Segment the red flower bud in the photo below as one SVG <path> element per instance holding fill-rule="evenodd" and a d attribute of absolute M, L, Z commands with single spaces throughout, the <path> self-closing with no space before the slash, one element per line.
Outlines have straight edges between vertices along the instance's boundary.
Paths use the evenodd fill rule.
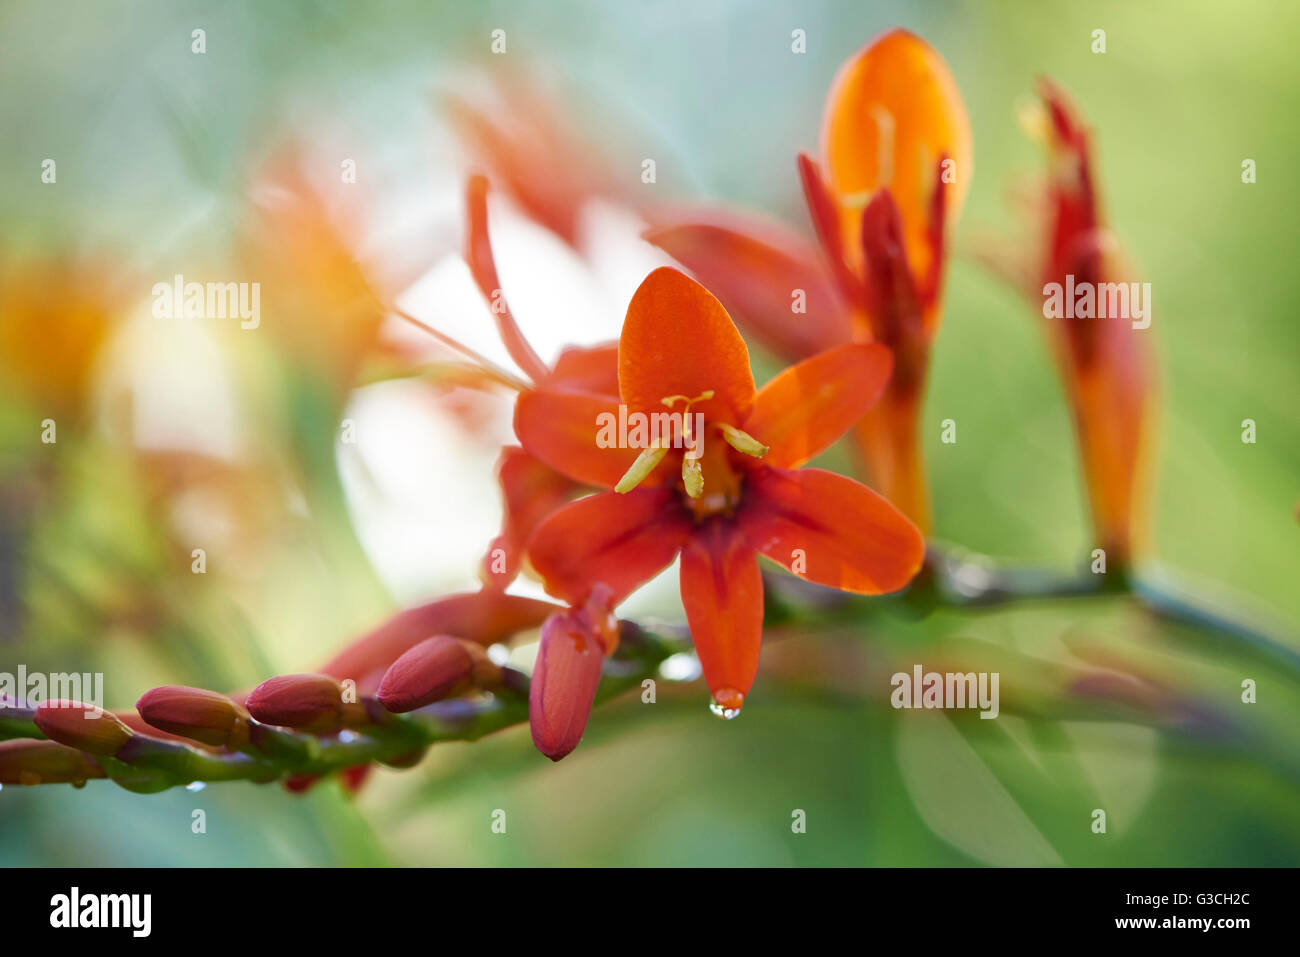
<path fill-rule="evenodd" d="M 481 662 L 490 663 L 481 649 L 448 636 L 435 636 L 416 645 L 400 656 L 386 672 L 380 684 L 377 695 L 384 708 L 395 713 L 405 713 L 450 696 L 468 687 L 475 675 L 476 666 L 482 671 Z"/>
<path fill-rule="evenodd" d="M 114 756 L 135 733 L 112 713 L 80 702 L 60 700 L 42 702 L 34 714 L 34 723 L 50 739 L 79 750 L 98 755 Z"/>
<path fill-rule="evenodd" d="M 213 691 L 183 686 L 163 686 L 148 691 L 136 704 L 142 718 L 152 727 L 214 746 L 242 747 L 248 740 L 247 713 L 224 695 Z"/>
<path fill-rule="evenodd" d="M 358 705 L 344 703 L 342 685 L 334 678 L 319 674 L 296 674 L 272 677 L 250 692 L 245 704 L 251 715 L 259 721 L 269 724 L 315 731 L 334 730 L 365 711 Z"/>
<path fill-rule="evenodd" d="M 373 770 L 373 764 L 366 763 L 345 768 L 340 773 L 340 779 L 343 789 L 350 794 L 357 794 Z"/>
<path fill-rule="evenodd" d="M 284 777 L 283 784 L 284 788 L 291 793 L 298 794 L 306 793 L 321 779 L 321 775 L 309 774 L 292 774 Z"/>
<path fill-rule="evenodd" d="M 31 785 L 55 783 L 71 783 L 77 786 L 91 778 L 103 778 L 106 774 L 88 755 L 80 751 L 52 741 L 22 739 L 0 743 L 0 784 L 16 784 Z"/>
<path fill-rule="evenodd" d="M 540 646 L 532 676 L 530 691 L 530 724 L 534 745 L 555 762 L 572 751 L 580 741 L 592 708 L 602 669 L 604 648 L 586 616 L 580 613 L 569 612 L 552 616 L 542 626 Z"/>

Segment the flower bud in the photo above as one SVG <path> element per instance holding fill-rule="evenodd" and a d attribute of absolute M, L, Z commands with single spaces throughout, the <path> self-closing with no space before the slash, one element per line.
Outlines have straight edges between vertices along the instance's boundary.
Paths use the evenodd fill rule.
<path fill-rule="evenodd" d="M 319 674 L 295 674 L 274 677 L 262 683 L 248 695 L 246 706 L 251 715 L 259 721 L 269 724 L 321 732 L 334 730 L 365 715 L 358 704 L 343 702 L 343 688 L 336 678 Z"/>
<path fill-rule="evenodd" d="M 292 774 L 285 777 L 282 783 L 284 788 L 291 793 L 298 794 L 305 793 L 321 780 L 322 775 L 312 774 Z"/>
<path fill-rule="evenodd" d="M 248 742 L 247 713 L 224 695 L 213 691 L 183 686 L 163 686 L 148 691 L 137 703 L 137 709 L 144 720 L 152 727 L 217 747 L 239 748 Z"/>
<path fill-rule="evenodd" d="M 583 613 L 566 612 L 552 616 L 543 624 L 540 645 L 531 681 L 529 701 L 530 724 L 534 745 L 555 762 L 572 751 L 580 741 L 592 708 L 602 669 L 604 649 Z"/>
<path fill-rule="evenodd" d="M 476 659 L 468 644 L 448 636 L 435 636 L 416 645 L 400 656 L 386 672 L 380 684 L 377 695 L 384 708 L 395 713 L 405 713 L 450 696 L 468 687 L 474 674 Z"/>
<path fill-rule="evenodd" d="M 114 756 L 126 742 L 133 738 L 134 732 L 112 713 L 80 702 L 60 700 L 42 702 L 34 714 L 34 723 L 49 739 L 94 755 Z"/>
<path fill-rule="evenodd" d="M 0 784 L 19 784 L 28 785 L 62 783 L 83 784 L 87 779 L 106 777 L 103 769 L 88 755 L 79 750 L 52 741 L 25 739 L 0 743 Z"/>

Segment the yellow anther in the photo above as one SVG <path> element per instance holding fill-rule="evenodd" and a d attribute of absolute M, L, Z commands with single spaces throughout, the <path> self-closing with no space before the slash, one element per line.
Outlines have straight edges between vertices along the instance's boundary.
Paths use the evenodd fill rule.
<path fill-rule="evenodd" d="M 615 486 L 615 491 L 619 493 L 625 493 L 637 487 L 655 468 L 662 461 L 668 450 L 668 446 L 656 444 L 644 449 Z"/>
<path fill-rule="evenodd" d="M 697 396 L 691 397 L 679 394 L 662 397 L 661 401 L 664 405 L 670 408 L 678 401 L 685 402 L 688 408 L 695 403 L 705 401 L 713 398 L 715 394 L 714 390 L 706 390 Z"/>
<path fill-rule="evenodd" d="M 763 444 L 747 433 L 728 424 L 720 424 L 720 428 L 727 443 L 739 452 L 756 457 L 761 457 L 769 451 L 769 447 Z"/>
<path fill-rule="evenodd" d="M 699 458 L 684 457 L 681 471 L 684 488 L 690 498 L 699 498 L 702 493 L 704 482 L 701 463 Z"/>

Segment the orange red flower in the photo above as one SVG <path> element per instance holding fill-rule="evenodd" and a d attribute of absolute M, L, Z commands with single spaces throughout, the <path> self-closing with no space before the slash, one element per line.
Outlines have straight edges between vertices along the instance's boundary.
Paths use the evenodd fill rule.
<path fill-rule="evenodd" d="M 881 342 L 894 352 L 895 372 L 878 405 L 858 422 L 855 432 L 872 483 L 924 530 L 929 528 L 929 503 L 917 431 L 929 350 L 940 320 L 947 233 L 957 218 L 973 171 L 969 120 L 958 89 L 943 59 L 926 42 L 906 31 L 894 29 L 864 48 L 842 67 L 828 95 L 822 127 L 822 165 L 801 153 L 797 164 L 820 250 L 788 229 L 771 223 L 712 215 L 651 230 L 646 237 L 689 267 L 767 343 L 790 358 L 801 358 L 839 342 Z"/>
<path fill-rule="evenodd" d="M 879 344 L 845 343 L 785 370 L 760 391 L 754 385 L 747 347 L 725 309 L 704 287 L 677 270 L 665 267 L 650 273 L 630 302 L 618 349 L 619 399 L 572 390 L 539 388 L 518 396 L 515 429 L 526 452 L 580 484 L 609 490 L 567 504 L 544 519 L 532 535 L 527 555 L 551 595 L 581 607 L 598 584 L 609 589 L 614 605 L 681 555 L 681 591 L 696 648 L 719 711 L 738 713 L 756 674 L 763 618 L 763 590 L 758 561 L 760 553 L 811 581 L 852 592 L 875 594 L 901 589 L 920 568 L 925 546 L 917 528 L 876 492 L 834 473 L 800 467 L 850 428 L 882 393 L 891 369 L 889 350 Z M 601 413 L 617 414 L 619 402 L 630 412 L 660 413 L 679 405 L 703 417 L 697 455 L 661 444 L 645 448 L 600 448 L 594 438 Z"/>

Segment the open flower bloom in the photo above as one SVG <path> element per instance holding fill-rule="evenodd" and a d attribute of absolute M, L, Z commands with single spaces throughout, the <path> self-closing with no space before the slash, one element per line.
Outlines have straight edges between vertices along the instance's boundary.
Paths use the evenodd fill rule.
<path fill-rule="evenodd" d="M 1072 405 L 1097 542 L 1112 561 L 1127 562 L 1133 546 L 1136 493 L 1144 471 L 1152 392 L 1151 369 L 1143 337 L 1149 333 L 1126 318 L 1045 318 Z M 1052 283 L 1063 289 L 1071 275 L 1073 288 L 1101 290 L 1126 271 L 1113 238 L 1102 224 L 1091 160 L 1090 134 L 1072 103 L 1059 88 L 1044 79 L 1039 88 L 1044 110 L 1030 117 L 1034 134 L 1045 142 L 1051 167 L 1045 205 L 1046 235 L 1034 285 L 1025 291 L 1039 310 Z"/>
<path fill-rule="evenodd" d="M 614 605 L 681 555 L 681 594 L 702 668 L 720 713 L 738 713 L 757 670 L 763 613 L 763 588 L 757 559 L 760 554 L 819 584 L 865 595 L 902 589 L 921 566 L 925 544 L 916 527 L 881 496 L 852 480 L 828 471 L 798 468 L 841 437 L 879 397 L 892 370 L 889 350 L 880 344 L 844 344 L 804 360 L 756 391 L 745 343 L 724 308 L 701 284 L 666 266 L 648 275 L 629 305 L 618 348 L 619 399 L 573 390 L 539 388 L 520 395 L 516 406 L 515 429 L 526 452 L 580 484 L 608 489 L 551 512 L 533 532 L 527 555 L 549 593 L 573 606 L 583 606 L 597 585 L 608 587 Z M 672 436 L 643 444 L 602 441 L 599 433 L 620 419 L 664 422 Z"/>
<path fill-rule="evenodd" d="M 646 237 L 689 267 L 765 342 L 789 358 L 801 358 L 841 341 L 881 342 L 893 351 L 896 370 L 879 404 L 857 424 L 856 437 L 872 482 L 922 528 L 929 530 L 929 506 L 917 430 L 930 345 L 939 325 L 947 230 L 957 219 L 972 173 L 970 122 L 957 87 L 943 59 L 923 39 L 896 29 L 876 39 L 843 65 L 827 97 L 822 130 L 823 167 L 801 153 L 798 166 L 819 247 L 776 224 L 713 216 L 651 230 Z"/>

